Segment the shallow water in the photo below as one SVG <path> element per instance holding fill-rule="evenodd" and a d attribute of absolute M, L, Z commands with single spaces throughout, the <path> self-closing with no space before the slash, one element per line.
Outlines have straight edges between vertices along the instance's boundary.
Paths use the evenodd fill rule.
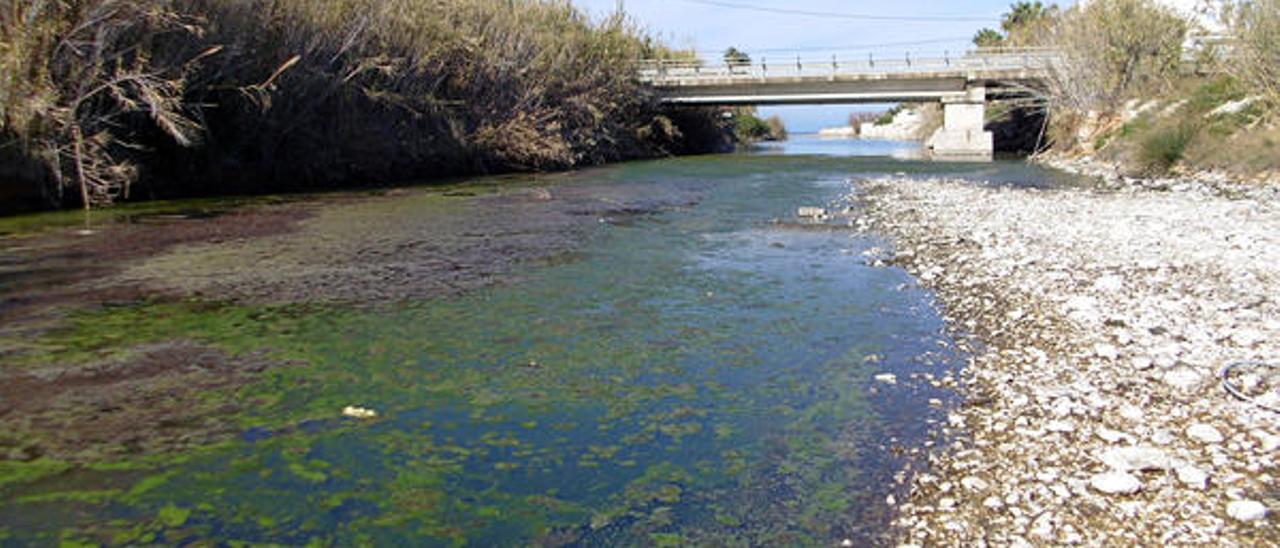
<path fill-rule="evenodd" d="M 194 299 L 149 301 L 69 313 L 65 326 L 46 335 L 62 351 L 79 345 L 101 355 L 156 341 L 193 340 L 233 353 L 265 352 L 290 366 L 270 369 L 254 382 L 208 398 L 232 398 L 245 407 L 229 420 L 239 434 L 230 441 L 157 456 L 113 457 L 88 465 L 42 462 L 1 468 L 0 545 L 68 541 L 181 544 L 201 539 L 292 544 L 524 545 L 715 544 L 830 545 L 846 538 L 875 543 L 886 528 L 885 496 L 896 492 L 893 476 L 906 462 L 897 449 L 919 447 L 956 396 L 909 377 L 954 371 L 962 362 L 927 293 L 900 269 L 869 266 L 862 252 L 885 243 L 837 224 L 804 226 L 792 222 L 796 206 L 844 204 L 850 178 L 870 173 L 943 174 L 1015 184 L 1059 184 L 1055 175 L 1017 163 L 939 164 L 886 157 L 902 145 L 800 141 L 761 152 L 627 164 L 531 181 L 481 182 L 479 198 L 451 198 L 455 213 L 486 207 L 483 194 L 536 186 L 554 193 L 580 185 L 621 186 L 653 195 L 697 196 L 651 213 L 601 215 L 569 253 L 522 266 L 519 277 L 454 295 L 379 303 L 270 303 Z M 354 404 L 378 410 L 377 420 L 340 418 L 339 409 Z M 872 375 L 896 372 L 898 385 L 876 384 Z"/>

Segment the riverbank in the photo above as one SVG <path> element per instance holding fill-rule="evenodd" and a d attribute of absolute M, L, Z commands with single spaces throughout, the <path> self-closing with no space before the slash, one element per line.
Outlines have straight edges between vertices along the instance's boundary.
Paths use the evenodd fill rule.
<path fill-rule="evenodd" d="M 1219 371 L 1234 360 L 1275 360 L 1280 347 L 1280 211 L 1275 200 L 1259 196 L 1237 197 L 1173 185 L 1165 192 L 1162 185 L 1043 190 L 992 187 L 947 180 L 874 179 L 856 184 L 872 227 L 890 236 L 898 249 L 893 258 L 939 294 L 952 328 L 972 336 L 975 351 L 965 375 L 966 406 L 952 413 L 944 432 L 952 448 L 933 459 L 931 472 L 916 477 L 897 521 L 903 543 L 952 545 L 1077 543 L 1137 545 L 1276 545 L 1276 454 L 1280 441 L 1276 414 L 1231 397 L 1219 383 Z M 1277 391 L 1262 378 L 1255 394 L 1274 399 Z"/>
<path fill-rule="evenodd" d="M 495 173 L 559 171 L 628 160 L 732 150 L 730 126 L 714 108 L 664 108 L 651 88 L 636 78 L 634 60 L 690 56 L 663 46 L 620 12 L 596 20 L 569 4 L 531 0 L 450 0 L 432 4 L 355 0 L 351 2 L 264 2 L 143 0 L 122 5 L 105 0 L 70 3 L 25 2 L 0 22 L 0 67 L 13 76 L 0 82 L 0 212 L 79 206 L 103 206 L 118 201 L 371 187 Z"/>

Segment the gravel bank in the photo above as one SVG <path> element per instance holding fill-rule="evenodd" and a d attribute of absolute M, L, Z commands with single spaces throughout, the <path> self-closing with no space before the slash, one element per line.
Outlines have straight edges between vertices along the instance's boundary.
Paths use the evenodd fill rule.
<path fill-rule="evenodd" d="M 897 247 L 892 259 L 937 291 L 953 328 L 973 336 L 974 358 L 964 374 L 967 405 L 951 414 L 945 433 L 952 448 L 935 456 L 930 473 L 916 476 L 897 521 L 904 543 L 927 545 L 1085 544 L 1090 545 L 1280 545 L 1276 514 L 1280 509 L 1280 415 L 1233 398 L 1222 388 L 1218 374 L 1232 360 L 1280 360 L 1280 203 L 1262 198 L 1229 198 L 1218 192 L 1178 191 L 996 188 L 945 180 L 882 179 L 856 182 L 854 192 L 867 211 L 867 226 L 888 235 Z M 1262 400 L 1280 398 L 1272 373 L 1236 379 Z"/>

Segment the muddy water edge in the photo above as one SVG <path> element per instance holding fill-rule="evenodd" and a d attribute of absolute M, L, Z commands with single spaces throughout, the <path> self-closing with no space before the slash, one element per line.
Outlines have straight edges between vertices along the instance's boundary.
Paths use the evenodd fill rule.
<path fill-rule="evenodd" d="M 483 179 L 462 184 L 316 196 L 149 204 L 93 214 L 67 213 L 0 219 L 0 545 L 186 543 L 200 540 L 314 544 L 630 545 L 883 543 L 889 537 L 889 495 L 901 497 L 905 475 L 934 444 L 934 425 L 961 401 L 945 384 L 968 357 L 941 319 L 931 296 L 901 269 L 876 265 L 883 240 L 855 229 L 858 210 L 819 223 L 795 220 L 798 205 L 844 209 L 849 177 L 890 173 L 952 176 L 999 183 L 1059 184 L 1052 173 L 1014 163 L 952 165 L 874 156 L 817 155 L 805 154 L 738 154 L 629 164 L 569 174 Z M 371 420 L 341 416 L 351 404 L 377 411 Z"/>

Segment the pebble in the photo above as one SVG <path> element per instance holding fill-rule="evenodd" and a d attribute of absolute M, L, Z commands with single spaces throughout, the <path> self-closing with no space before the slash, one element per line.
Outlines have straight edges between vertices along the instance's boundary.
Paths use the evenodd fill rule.
<path fill-rule="evenodd" d="M 378 413 L 372 409 L 356 406 L 345 406 L 342 411 L 342 415 L 347 417 L 359 419 L 372 419 L 377 417 Z"/>
<path fill-rule="evenodd" d="M 1196 371 L 1188 367 L 1180 367 L 1168 371 L 1164 374 L 1163 379 L 1165 383 L 1173 387 L 1186 392 L 1192 391 L 1199 387 L 1203 381 L 1203 376 Z"/>
<path fill-rule="evenodd" d="M 890 384 L 897 384 L 897 378 L 895 374 L 889 373 L 882 373 L 874 376 L 874 380 L 881 383 Z"/>
<path fill-rule="evenodd" d="M 1207 488 L 1208 474 L 1198 468 L 1188 465 L 1176 467 L 1175 472 L 1177 477 L 1180 482 L 1190 487 L 1200 490 Z"/>
<path fill-rule="evenodd" d="M 1098 458 L 1105 464 L 1116 471 L 1134 471 L 1167 470 L 1172 468 L 1173 460 L 1162 450 L 1157 448 L 1141 446 L 1111 448 Z"/>
<path fill-rule="evenodd" d="M 1090 479 L 1090 486 L 1094 489 L 1105 494 L 1112 494 L 1127 495 L 1136 493 L 1142 489 L 1142 484 L 1137 478 L 1126 472 L 1118 471 L 1112 471 L 1093 475 Z"/>
<path fill-rule="evenodd" d="M 1221 443 L 1224 439 L 1223 435 L 1215 428 L 1210 425 L 1202 423 L 1197 423 L 1190 426 L 1186 429 L 1186 434 L 1192 439 L 1204 444 L 1216 444 Z"/>
<path fill-rule="evenodd" d="M 978 492 L 987 490 L 989 486 L 988 482 L 980 478 L 974 476 L 970 476 L 962 479 L 960 483 L 966 490 Z"/>
<path fill-rule="evenodd" d="M 1045 430 L 1050 432 L 1061 433 L 1070 433 L 1075 431 L 1076 429 L 1075 425 L 1071 422 L 1066 420 L 1052 420 L 1045 424 Z"/>
<path fill-rule="evenodd" d="M 1236 520 L 1244 522 L 1250 522 L 1262 520 L 1267 515 L 1268 511 L 1265 505 L 1257 501 L 1251 500 L 1238 500 L 1228 503 L 1226 510 L 1228 516 Z"/>
<path fill-rule="evenodd" d="M 1085 544 L 1255 545 L 1258 541 L 1248 528 L 1223 526 L 1241 515 L 1268 524 L 1265 505 L 1213 512 L 1233 499 L 1280 489 L 1280 476 L 1270 469 L 1280 445 L 1280 426 L 1269 413 L 1226 395 L 1216 377 L 1223 363 L 1280 354 L 1280 252 L 1280 185 L 1266 192 L 1268 202 L 1242 194 L 1225 198 L 1180 176 L 1164 182 L 1112 179 L 1118 192 L 1079 188 L 1028 190 L 918 177 L 905 184 L 893 179 L 873 180 L 862 187 L 869 226 L 886 234 L 897 248 L 911 252 L 898 263 L 918 276 L 927 272 L 953 326 L 975 335 L 977 345 L 956 345 L 972 357 L 959 386 L 982 405 L 962 408 L 963 420 L 939 420 L 943 435 L 960 435 L 950 450 L 928 457 L 933 483 L 911 482 L 912 504 L 899 506 L 905 538 L 923 545 L 1010 545 Z M 1280 404 L 1280 393 L 1261 376 L 1240 376 L 1238 386 L 1256 398 Z M 940 513 L 943 497 L 956 505 Z M 950 494 L 937 486 L 955 480 Z"/>

